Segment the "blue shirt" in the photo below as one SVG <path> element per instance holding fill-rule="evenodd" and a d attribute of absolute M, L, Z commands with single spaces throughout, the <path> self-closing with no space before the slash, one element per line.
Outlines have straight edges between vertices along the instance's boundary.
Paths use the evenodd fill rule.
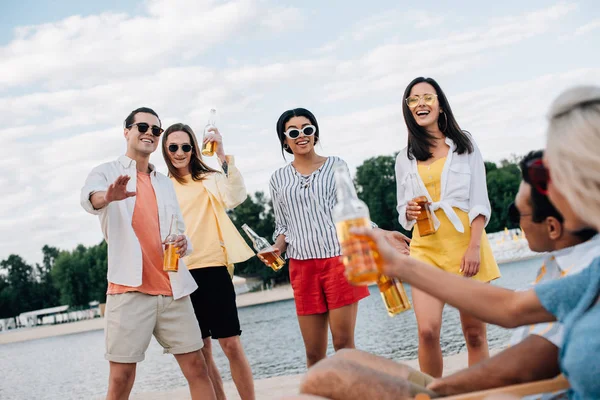
<path fill-rule="evenodd" d="M 580 273 L 559 280 L 538 285 L 534 289 L 544 308 L 551 313 L 564 325 L 564 341 L 559 353 L 559 361 L 561 370 L 570 383 L 569 398 L 577 400 L 590 399 L 600 399 L 600 304 L 598 300 L 600 293 L 600 257 L 595 259 L 589 267 Z"/>

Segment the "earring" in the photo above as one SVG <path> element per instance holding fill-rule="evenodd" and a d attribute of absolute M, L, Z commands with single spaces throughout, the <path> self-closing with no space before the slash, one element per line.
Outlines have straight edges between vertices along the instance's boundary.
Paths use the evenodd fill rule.
<path fill-rule="evenodd" d="M 289 146 L 287 144 L 283 144 L 283 148 L 286 150 L 289 150 Z"/>

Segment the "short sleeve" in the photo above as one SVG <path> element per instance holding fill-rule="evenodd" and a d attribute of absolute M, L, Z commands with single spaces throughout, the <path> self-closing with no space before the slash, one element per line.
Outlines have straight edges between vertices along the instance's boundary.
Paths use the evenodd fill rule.
<path fill-rule="evenodd" d="M 584 295 L 592 277 L 592 273 L 593 269 L 591 265 L 578 274 L 569 276 L 553 281 L 536 285 L 534 289 L 543 307 L 560 321 L 562 322 L 567 315 L 576 307 Z M 596 264 L 600 261 L 597 259 Z"/>

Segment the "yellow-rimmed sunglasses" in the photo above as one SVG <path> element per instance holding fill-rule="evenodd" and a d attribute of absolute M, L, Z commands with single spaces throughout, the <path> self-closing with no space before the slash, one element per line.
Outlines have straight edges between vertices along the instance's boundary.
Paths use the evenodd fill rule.
<path fill-rule="evenodd" d="M 409 108 L 414 108 L 418 106 L 420 102 L 421 99 L 423 99 L 423 103 L 428 106 L 432 106 L 437 98 L 436 94 L 427 93 L 423 95 L 422 96 L 416 95 L 411 96 L 405 99 L 406 103 Z"/>

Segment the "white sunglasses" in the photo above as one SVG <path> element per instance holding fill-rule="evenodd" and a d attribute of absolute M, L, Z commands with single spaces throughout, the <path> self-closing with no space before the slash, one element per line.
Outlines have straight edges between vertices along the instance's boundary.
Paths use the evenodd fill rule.
<path fill-rule="evenodd" d="M 300 129 L 294 127 L 290 128 L 286 131 L 284 133 L 287 137 L 291 139 L 295 139 L 299 137 L 301 132 L 304 136 L 311 136 L 315 134 L 316 132 L 316 127 L 312 125 L 307 125 Z"/>

